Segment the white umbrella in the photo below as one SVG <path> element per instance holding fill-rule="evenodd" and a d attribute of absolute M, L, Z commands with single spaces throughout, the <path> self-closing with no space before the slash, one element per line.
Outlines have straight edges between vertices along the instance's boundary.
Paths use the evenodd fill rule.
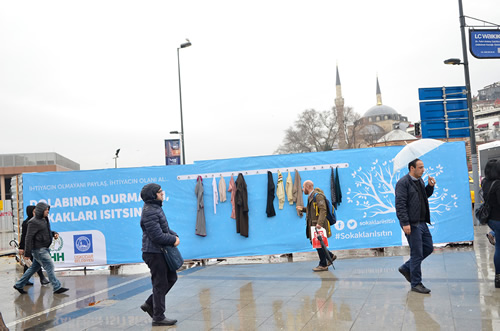
<path fill-rule="evenodd" d="M 407 145 L 397 154 L 393 160 L 394 172 L 395 173 L 401 169 L 407 167 L 408 163 L 412 161 L 417 158 L 419 158 L 423 155 L 443 144 L 443 142 L 439 140 L 431 139 L 421 139 Z"/>

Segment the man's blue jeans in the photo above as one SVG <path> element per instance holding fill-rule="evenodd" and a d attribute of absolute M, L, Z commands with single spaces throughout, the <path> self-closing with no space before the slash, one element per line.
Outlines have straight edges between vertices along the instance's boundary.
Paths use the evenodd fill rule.
<path fill-rule="evenodd" d="M 495 248 L 494 258 L 495 274 L 500 274 L 500 224 L 500 220 L 489 220 L 488 225 L 494 232 L 496 241 Z"/>
<path fill-rule="evenodd" d="M 433 252 L 433 243 L 431 234 L 426 223 L 424 222 L 419 222 L 419 223 L 411 225 L 411 231 L 410 235 L 406 235 L 410 248 L 410 259 L 402 266 L 405 271 L 409 271 L 411 276 L 411 286 L 414 287 L 422 282 L 421 265 L 422 261 Z"/>
<path fill-rule="evenodd" d="M 53 287 L 53 291 L 57 291 L 61 286 L 60 281 L 56 278 L 54 270 L 54 264 L 48 248 L 41 248 L 32 250 L 32 264 L 15 285 L 16 288 L 23 288 L 27 283 L 34 273 L 36 273 L 41 266 L 44 268 Z"/>

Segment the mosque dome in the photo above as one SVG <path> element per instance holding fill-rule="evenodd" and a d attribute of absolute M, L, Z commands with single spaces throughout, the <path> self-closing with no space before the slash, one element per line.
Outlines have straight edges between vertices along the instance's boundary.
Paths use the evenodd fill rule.
<path fill-rule="evenodd" d="M 367 117 L 385 115 L 398 115 L 398 112 L 391 107 L 384 105 L 380 104 L 372 107 L 368 110 L 367 110 L 363 116 L 363 117 Z"/>

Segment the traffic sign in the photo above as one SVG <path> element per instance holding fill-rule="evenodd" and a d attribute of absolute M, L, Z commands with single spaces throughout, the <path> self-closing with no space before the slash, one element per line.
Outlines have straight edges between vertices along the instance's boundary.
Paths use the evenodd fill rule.
<path fill-rule="evenodd" d="M 421 88 L 418 89 L 419 93 L 419 100 L 440 100 L 444 99 L 443 92 L 443 88 L 445 89 L 446 99 L 459 99 L 466 98 L 466 94 L 467 92 L 465 86 L 453 86 L 451 87 L 443 87 Z"/>
<path fill-rule="evenodd" d="M 443 87 L 419 88 L 420 111 L 421 121 L 421 128 L 422 138 L 444 138 L 469 137 L 470 133 L 468 114 L 467 93 L 465 86 L 453 86 L 451 87 Z"/>

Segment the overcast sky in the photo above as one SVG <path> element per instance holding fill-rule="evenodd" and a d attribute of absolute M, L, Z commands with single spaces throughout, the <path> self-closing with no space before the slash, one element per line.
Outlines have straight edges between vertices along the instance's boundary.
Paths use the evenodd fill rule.
<path fill-rule="evenodd" d="M 115 150 L 121 148 L 118 167 L 164 165 L 164 139 L 178 138 L 168 132 L 180 129 L 177 48 L 188 37 L 193 45 L 180 51 L 183 111 L 187 163 L 203 160 L 272 154 L 283 140 L 284 130 L 293 125 L 299 113 L 307 109 L 326 110 L 335 105 L 335 69 L 338 62 L 345 104 L 361 114 L 376 104 L 376 77 L 378 73 L 384 104 L 392 107 L 412 121 L 419 121 L 418 87 L 465 85 L 463 66 L 443 65 L 443 60 L 453 57 L 462 58 L 458 0 L 300 1 L 12 1 L 0 0 L 0 154 L 15 153 L 56 152 L 79 163 L 82 169 L 113 168 Z M 500 79 L 500 59 L 477 60 L 469 54 L 472 93 Z M 500 24 L 499 0 L 463 0 L 465 15 Z M 468 19 L 467 25 L 478 25 L 475 21 Z"/>

